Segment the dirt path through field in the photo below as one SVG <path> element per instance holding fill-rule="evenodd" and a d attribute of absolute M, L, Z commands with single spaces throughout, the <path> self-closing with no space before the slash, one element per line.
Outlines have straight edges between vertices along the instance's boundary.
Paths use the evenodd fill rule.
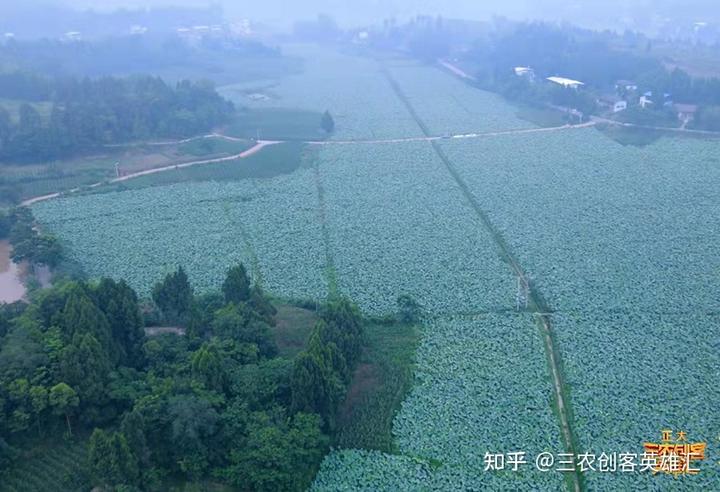
<path fill-rule="evenodd" d="M 19 206 L 30 206 L 36 203 L 59 197 L 62 194 L 70 194 L 75 193 L 85 188 L 96 188 L 103 185 L 116 183 L 147 175 L 194 166 L 225 162 L 247 158 L 259 152 L 266 147 L 280 143 L 279 141 L 258 141 L 253 147 L 235 155 L 219 158 L 192 161 L 180 164 L 176 164 L 140 171 L 116 178 L 105 181 L 95 183 L 83 188 L 75 188 L 62 193 L 58 192 L 36 197 L 23 201 Z"/>

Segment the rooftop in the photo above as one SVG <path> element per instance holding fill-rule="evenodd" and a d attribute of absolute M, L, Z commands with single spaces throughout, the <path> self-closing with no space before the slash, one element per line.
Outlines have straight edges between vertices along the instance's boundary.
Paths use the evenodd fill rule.
<path fill-rule="evenodd" d="M 547 80 L 565 87 L 578 87 L 586 84 L 579 81 L 567 78 L 554 76 L 552 77 L 548 77 Z"/>

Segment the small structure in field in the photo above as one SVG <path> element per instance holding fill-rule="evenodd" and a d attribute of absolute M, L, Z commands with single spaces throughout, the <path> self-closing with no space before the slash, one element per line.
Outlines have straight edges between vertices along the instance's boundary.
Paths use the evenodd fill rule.
<path fill-rule="evenodd" d="M 269 101 L 271 98 L 267 95 L 262 93 L 256 92 L 252 93 L 247 94 L 247 98 L 253 101 Z"/>
<path fill-rule="evenodd" d="M 640 97 L 639 104 L 640 108 L 646 109 L 654 105 L 654 102 L 652 98 L 654 94 L 650 91 L 644 94 Z"/>
<path fill-rule="evenodd" d="M 621 92 L 634 92 L 638 90 L 638 86 L 635 82 L 627 80 L 618 80 L 615 85 L 616 89 Z"/>
<path fill-rule="evenodd" d="M 584 83 L 579 81 L 563 77 L 553 76 L 546 79 L 553 83 L 560 85 L 564 87 L 569 88 L 576 90 L 585 85 Z"/>
<path fill-rule="evenodd" d="M 148 32 L 148 28 L 144 26 L 138 25 L 132 25 L 130 29 L 130 34 L 135 36 L 142 35 L 146 34 Z"/>
<path fill-rule="evenodd" d="M 618 113 L 627 109 L 628 105 L 627 101 L 623 99 L 616 96 L 609 95 L 600 97 L 597 101 L 600 106 L 606 108 L 610 110 L 614 113 Z"/>
<path fill-rule="evenodd" d="M 530 67 L 515 67 L 514 70 L 515 75 L 521 78 L 524 78 L 534 82 L 535 79 L 535 74 L 534 70 Z"/>
<path fill-rule="evenodd" d="M 77 42 L 82 40 L 82 36 L 81 32 L 75 31 L 70 31 L 65 33 L 62 39 L 65 41 L 72 42 Z"/>
<path fill-rule="evenodd" d="M 697 114 L 699 108 L 697 105 L 687 104 L 675 104 L 674 108 L 677 113 L 679 120 L 685 123 L 688 123 L 694 120 Z"/>

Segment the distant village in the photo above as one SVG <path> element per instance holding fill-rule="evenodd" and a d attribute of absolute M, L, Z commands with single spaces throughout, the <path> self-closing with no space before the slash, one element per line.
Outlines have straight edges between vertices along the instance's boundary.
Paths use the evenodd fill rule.
<path fill-rule="evenodd" d="M 189 44 L 195 44 L 200 42 L 205 39 L 220 40 L 231 40 L 251 37 L 255 35 L 250 19 L 244 19 L 239 21 L 224 24 L 202 25 L 180 26 L 175 29 L 175 34 L 181 39 L 185 41 Z M 57 39 L 63 42 L 80 42 L 85 40 L 84 32 L 72 30 L 65 33 Z M 151 32 L 148 27 L 141 25 L 133 25 L 129 26 L 125 34 L 133 36 L 143 36 Z M 16 33 L 10 32 L 3 33 L 3 42 L 9 42 L 16 39 Z"/>
<path fill-rule="evenodd" d="M 643 91 L 635 82 L 627 80 L 618 80 L 615 84 L 615 93 L 600 94 L 595 101 L 606 113 L 613 114 L 623 112 L 633 105 L 643 109 L 656 109 L 661 107 L 671 109 L 675 113 L 683 128 L 693 121 L 699 109 L 697 105 L 674 102 L 672 94 L 666 93 L 656 94 L 651 91 Z M 583 89 L 586 84 L 584 82 L 560 76 L 546 77 L 545 82 L 578 91 Z M 538 82 L 535 72 L 531 67 L 515 67 L 514 71 L 516 76 L 534 83 Z"/>

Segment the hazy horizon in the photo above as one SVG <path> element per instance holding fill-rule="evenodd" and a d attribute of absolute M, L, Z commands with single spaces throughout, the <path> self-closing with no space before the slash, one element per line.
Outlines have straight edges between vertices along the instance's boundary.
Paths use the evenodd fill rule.
<path fill-rule="evenodd" d="M 0 12 L 27 11 L 39 6 L 63 6 L 81 10 L 110 11 L 121 8 L 132 9 L 166 7 L 198 7 L 221 6 L 228 18 L 248 18 L 276 25 L 288 25 L 297 20 L 312 18 L 321 13 L 332 15 L 341 25 L 348 26 L 372 23 L 388 18 L 404 19 L 417 15 L 441 15 L 445 17 L 473 20 L 486 20 L 498 15 L 520 20 L 537 19 L 564 21 L 590 27 L 620 30 L 629 29 L 650 29 L 652 25 L 673 20 L 680 22 L 716 22 L 720 17 L 720 11 L 712 0 L 633 0 L 587 0 L 583 1 L 545 0 L 538 1 L 524 0 L 491 1 L 480 4 L 472 0 L 452 0 L 442 3 L 430 0 L 372 0 L 358 1 L 336 0 L 313 0 L 288 4 L 282 0 L 266 0 L 262 2 L 235 2 L 228 0 L 205 1 L 201 0 L 110 0 L 100 5 L 90 0 L 32 0 L 19 6 L 11 5 L 0 6 Z"/>

